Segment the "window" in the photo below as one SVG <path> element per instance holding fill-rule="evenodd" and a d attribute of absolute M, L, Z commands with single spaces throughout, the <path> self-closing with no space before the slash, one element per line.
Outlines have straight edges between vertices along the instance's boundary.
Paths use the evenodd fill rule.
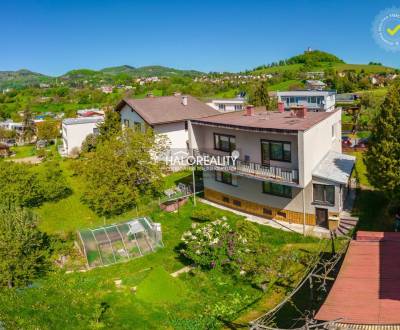
<path fill-rule="evenodd" d="M 233 200 L 233 204 L 236 206 L 241 207 L 241 201 L 237 200 Z"/>
<path fill-rule="evenodd" d="M 286 218 L 286 213 L 281 211 L 280 211 L 276 213 L 278 214 L 277 215 L 281 217 Z"/>
<path fill-rule="evenodd" d="M 272 216 L 272 210 L 267 208 L 263 208 L 263 214 Z"/>
<path fill-rule="evenodd" d="M 262 140 L 261 145 L 262 161 L 263 165 L 269 165 L 269 161 L 271 160 L 287 162 L 291 161 L 291 142 L 284 142 L 268 141 Z"/>
<path fill-rule="evenodd" d="M 335 203 L 335 186 L 331 185 L 315 184 L 313 184 L 313 199 L 315 203 L 334 205 Z"/>
<path fill-rule="evenodd" d="M 235 136 L 225 135 L 214 133 L 214 149 L 217 150 L 228 152 L 230 152 L 236 149 L 236 147 Z"/>
<path fill-rule="evenodd" d="M 234 105 L 234 107 L 235 111 L 239 111 L 243 109 L 242 105 Z"/>
<path fill-rule="evenodd" d="M 124 119 L 123 122 L 123 124 L 125 128 L 129 128 L 130 126 L 130 124 L 129 119 Z"/>
<path fill-rule="evenodd" d="M 336 127 L 335 126 L 337 125 L 333 124 L 331 128 L 331 133 L 332 139 L 334 139 L 336 134 Z"/>
<path fill-rule="evenodd" d="M 224 112 L 225 108 L 225 104 L 218 104 L 218 108 L 219 110 L 223 110 Z"/>
<path fill-rule="evenodd" d="M 293 197 L 292 196 L 292 187 L 278 184 L 270 182 L 263 182 L 263 193 L 289 198 Z"/>
<path fill-rule="evenodd" d="M 134 130 L 140 132 L 142 131 L 142 124 L 139 122 L 134 122 Z"/>
<path fill-rule="evenodd" d="M 189 122 L 185 121 L 185 131 L 189 130 L 188 129 L 188 123 Z"/>
<path fill-rule="evenodd" d="M 93 133 L 96 137 L 99 133 L 99 128 L 93 128 Z"/>
<path fill-rule="evenodd" d="M 223 196 L 222 200 L 224 201 L 222 202 L 229 203 L 230 202 L 229 198 L 225 196 Z"/>
<path fill-rule="evenodd" d="M 236 186 L 237 186 L 237 177 L 229 173 L 220 171 L 215 171 L 215 179 L 216 181 L 231 185 Z"/>

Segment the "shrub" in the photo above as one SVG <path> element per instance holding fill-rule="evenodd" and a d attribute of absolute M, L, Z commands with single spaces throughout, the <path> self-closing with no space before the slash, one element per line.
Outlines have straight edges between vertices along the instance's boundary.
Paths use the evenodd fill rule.
<path fill-rule="evenodd" d="M 223 267 L 234 271 L 238 270 L 243 259 L 250 251 L 247 247 L 248 244 L 246 238 L 242 237 L 239 233 L 234 231 L 226 221 L 217 220 L 202 226 L 194 225 L 192 230 L 184 233 L 182 238 L 185 248 L 180 251 L 184 256 L 190 259 L 196 264 L 208 268 Z"/>

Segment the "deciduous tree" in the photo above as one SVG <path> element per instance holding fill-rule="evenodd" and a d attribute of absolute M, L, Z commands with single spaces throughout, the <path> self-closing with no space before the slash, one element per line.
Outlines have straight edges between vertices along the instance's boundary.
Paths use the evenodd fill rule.
<path fill-rule="evenodd" d="M 25 286 L 35 278 L 45 271 L 49 265 L 48 262 L 49 248 L 50 244 L 47 236 L 38 230 L 37 225 L 37 220 L 29 210 L 9 209 L 2 208 L 0 211 L 0 286 L 5 286 L 10 288 L 18 286 Z"/>
<path fill-rule="evenodd" d="M 164 164 L 157 161 L 157 156 L 164 152 L 166 147 L 165 142 L 155 137 L 153 131 L 149 129 L 144 133 L 131 130 L 124 131 L 122 135 L 116 136 L 112 136 L 98 145 L 96 151 L 88 154 L 88 158 L 85 163 L 81 168 L 84 180 L 86 183 L 83 200 L 94 210 L 99 214 L 108 216 L 114 214 L 122 213 L 136 205 L 140 198 L 147 196 L 152 196 L 158 193 L 162 187 L 162 175 Z"/>

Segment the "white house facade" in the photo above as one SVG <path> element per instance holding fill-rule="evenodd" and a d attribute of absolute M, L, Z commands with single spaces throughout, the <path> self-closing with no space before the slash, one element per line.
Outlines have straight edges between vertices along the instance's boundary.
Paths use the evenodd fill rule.
<path fill-rule="evenodd" d="M 103 116 L 95 116 L 97 117 L 75 118 L 67 118 L 62 121 L 62 131 L 63 147 L 60 151 L 62 155 L 67 156 L 71 156 L 75 151 L 80 151 L 83 142 L 89 134 L 98 134 L 98 125 L 104 121 Z"/>
<path fill-rule="evenodd" d="M 130 128 L 142 131 L 148 126 L 153 128 L 155 134 L 165 136 L 171 152 L 188 152 L 188 120 L 217 114 L 219 113 L 202 102 L 191 96 L 173 95 L 175 96 L 153 97 L 148 97 L 144 99 L 124 99 L 117 105 L 116 110 L 120 113 L 121 123 L 124 128 Z"/>
<path fill-rule="evenodd" d="M 207 101 L 207 105 L 220 112 L 225 112 L 240 111 L 244 109 L 244 105 L 245 101 L 244 98 L 234 98 L 230 99 L 214 99 L 208 102 Z"/>
<path fill-rule="evenodd" d="M 327 227 L 329 217 L 340 217 L 347 196 L 349 179 L 354 165 L 355 158 L 341 153 L 341 109 L 331 112 L 309 113 L 303 106 L 290 116 L 284 111 L 269 112 L 259 109 L 248 112 L 238 112 L 192 120 L 190 124 L 190 145 L 193 153 L 207 156 L 226 155 L 239 152 L 239 158 L 230 166 L 218 166 L 210 170 L 203 171 L 204 195 L 206 199 L 239 210 L 266 218 L 313 226 Z"/>
<path fill-rule="evenodd" d="M 289 110 L 293 107 L 305 105 L 308 111 L 314 111 L 318 112 L 323 111 L 327 112 L 335 110 L 336 96 L 336 91 L 330 91 L 308 90 L 304 90 L 300 91 L 277 91 L 278 102 L 283 102 L 284 104 L 285 110 Z"/>

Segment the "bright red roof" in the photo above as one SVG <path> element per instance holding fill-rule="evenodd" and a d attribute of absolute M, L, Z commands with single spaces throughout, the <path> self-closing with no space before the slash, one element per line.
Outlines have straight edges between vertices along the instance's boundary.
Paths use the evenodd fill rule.
<path fill-rule="evenodd" d="M 338 320 L 342 323 L 359 324 L 400 324 L 400 233 L 366 232 L 358 231 L 356 240 L 351 242 L 338 276 L 325 302 L 316 315 L 317 320 L 329 321 Z"/>

